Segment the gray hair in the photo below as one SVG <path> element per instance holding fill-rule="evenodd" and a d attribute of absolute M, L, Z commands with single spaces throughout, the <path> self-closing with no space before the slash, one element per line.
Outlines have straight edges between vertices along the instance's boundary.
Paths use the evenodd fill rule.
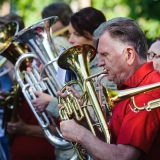
<path fill-rule="evenodd" d="M 119 17 L 110 20 L 103 23 L 94 31 L 93 38 L 94 40 L 98 40 L 101 36 L 103 34 L 106 32 L 108 32 L 111 38 L 118 40 L 123 43 L 130 45 L 134 48 L 138 55 L 141 59 L 147 59 L 147 55 L 148 47 L 146 39 L 144 34 L 137 23 L 132 19 L 123 17 Z"/>

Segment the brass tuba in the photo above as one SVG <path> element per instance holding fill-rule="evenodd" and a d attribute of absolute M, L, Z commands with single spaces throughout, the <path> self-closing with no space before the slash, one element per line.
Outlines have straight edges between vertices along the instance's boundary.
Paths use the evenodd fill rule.
<path fill-rule="evenodd" d="M 108 127 L 99 101 L 94 86 L 92 79 L 93 78 L 103 73 L 101 73 L 91 76 L 90 75 L 90 66 L 89 64 L 91 60 L 95 57 L 96 53 L 96 52 L 95 48 L 90 45 L 84 44 L 83 45 L 79 45 L 72 47 L 65 51 L 61 54 L 58 60 L 58 65 L 63 69 L 70 69 L 75 72 L 78 77 L 79 81 L 71 81 L 66 84 L 62 89 L 61 92 L 65 92 L 67 86 L 69 86 L 76 83 L 80 85 L 82 89 L 83 93 L 80 99 L 84 99 L 84 103 L 83 106 L 80 106 L 77 99 L 76 99 L 72 93 L 69 93 L 69 97 L 68 95 L 65 99 L 59 97 L 59 103 L 63 104 L 63 105 L 62 109 L 61 107 L 59 113 L 60 115 L 62 120 L 71 119 L 74 115 L 76 118 L 76 120 L 80 121 L 85 117 L 93 134 L 96 135 L 96 133 L 93 126 L 96 125 L 100 126 L 101 129 L 104 134 L 107 143 L 110 143 L 110 135 Z M 72 144 L 75 148 L 81 160 L 82 159 L 87 159 L 88 155 L 82 147 L 78 144 L 76 144 L 72 143 Z M 92 106 L 95 113 L 96 113 L 96 117 L 98 121 L 97 124 L 92 124 L 92 122 L 89 115 L 86 107 L 91 105 Z M 106 71 L 102 72 L 105 73 Z"/>
<path fill-rule="evenodd" d="M 50 114 L 48 113 L 46 116 L 46 112 L 41 112 L 43 113 L 38 112 L 34 107 L 31 102 L 32 99 L 36 99 L 36 97 L 33 92 L 33 90 L 36 90 L 42 92 L 46 92 L 50 95 L 55 96 L 57 95 L 57 91 L 62 87 L 62 85 L 56 76 L 56 70 L 58 66 L 57 64 L 58 54 L 55 49 L 54 43 L 52 41 L 52 27 L 58 19 L 58 17 L 54 16 L 51 17 L 43 19 L 36 23 L 24 29 L 17 33 L 14 37 L 14 41 L 18 42 L 19 43 L 24 43 L 28 45 L 31 51 L 24 54 L 19 57 L 15 65 L 15 74 L 17 82 L 20 86 L 23 94 L 43 131 L 45 136 L 51 144 L 58 148 L 63 149 L 68 149 L 72 147 L 70 143 L 69 142 L 64 140 L 54 120 Z M 32 68 L 32 71 L 28 73 L 27 74 L 26 70 L 21 69 L 21 66 L 27 59 L 31 65 L 34 60 L 35 60 L 42 64 L 43 66 L 42 70 L 39 74 L 36 67 L 39 67 L 35 64 Z M 50 124 L 48 117 L 48 115 L 55 126 L 59 135 L 59 137 L 55 136 L 52 132 L 49 126 Z M 45 78 L 44 76 L 45 73 Z"/>
<path fill-rule="evenodd" d="M 1 26 L 0 31 L 0 52 L 1 56 L 6 57 L 6 59 L 10 61 L 13 65 L 15 64 L 19 56 L 26 52 L 30 52 L 31 51 L 29 47 L 28 48 L 27 44 L 19 42 L 14 41 L 14 36 L 18 33 L 19 27 L 18 23 L 16 21 L 12 21 L 5 24 L 6 25 Z"/>
<path fill-rule="evenodd" d="M 18 23 L 15 21 L 11 21 L 1 26 L 0 31 L 0 54 L 8 60 L 14 65 L 16 62 L 19 56 L 23 54 L 24 52 L 29 51 L 30 51 L 29 47 L 25 44 L 24 43 L 20 43 L 13 41 L 13 37 L 18 33 L 19 27 Z M 20 88 L 18 84 L 14 81 L 14 77 L 13 76 L 13 81 L 15 82 L 11 90 L 9 95 L 5 95 L 4 101 L 1 101 L 4 107 L 3 123 L 3 127 L 4 127 L 4 123 L 9 121 L 13 122 L 13 123 L 17 121 L 17 111 L 19 104 L 20 101 L 17 101 L 18 97 L 19 99 Z M 9 144 L 11 144 L 13 140 L 13 136 L 11 134 L 9 137 Z M 7 73 L 12 69 L 10 67 L 6 72 L 2 73 L 1 76 Z"/>
<path fill-rule="evenodd" d="M 51 27 L 58 18 L 56 17 L 52 17 L 42 20 L 37 23 L 18 32 L 18 22 L 10 22 L 4 25 L 4 27 L 0 28 L 0 34 L 1 38 L 0 42 L 1 46 L 0 51 L 1 55 L 5 57 L 9 60 L 15 65 L 15 69 L 16 77 L 14 87 L 13 87 L 15 94 L 11 94 L 5 101 L 10 102 L 9 98 L 13 98 L 12 103 L 10 106 L 12 110 L 11 120 L 8 120 L 8 113 L 5 117 L 8 121 L 15 122 L 17 121 L 16 115 L 17 113 L 17 109 L 19 105 L 19 94 L 22 88 L 23 93 L 26 93 L 25 97 L 28 96 L 26 100 L 27 100 L 40 125 L 42 128 L 46 137 L 55 147 L 63 149 L 67 149 L 71 147 L 70 143 L 64 140 L 63 138 L 54 136 L 51 131 L 49 127 L 49 122 L 48 118 L 44 113 L 40 113 L 36 112 L 30 101 L 31 99 L 29 94 L 23 90 L 24 89 L 23 85 L 27 85 L 24 82 L 24 78 L 21 76 L 23 71 L 26 69 L 26 65 L 28 62 L 31 63 L 31 58 L 38 59 L 42 60 L 46 67 L 51 64 L 53 66 L 49 66 L 49 69 L 45 72 L 49 77 L 47 82 L 51 83 L 53 82 L 56 87 L 61 87 L 60 82 L 56 79 L 56 82 L 53 80 L 50 81 L 51 75 L 55 77 L 52 69 L 55 70 L 53 63 L 56 59 L 54 53 L 54 47 L 50 35 Z M 57 94 L 52 83 L 53 95 Z M 37 73 L 36 78 L 39 76 Z M 31 84 L 32 86 L 37 84 Z M 61 136 L 60 131 L 59 134 Z M 23 63 L 22 61 L 23 58 Z M 45 90 L 40 90 L 43 91 Z M 58 133 L 58 128 L 57 131 Z"/>

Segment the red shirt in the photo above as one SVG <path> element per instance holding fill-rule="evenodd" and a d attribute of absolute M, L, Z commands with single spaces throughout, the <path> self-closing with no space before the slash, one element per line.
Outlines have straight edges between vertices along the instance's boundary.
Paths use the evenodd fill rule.
<path fill-rule="evenodd" d="M 11 147 L 11 160 L 54 160 L 56 159 L 54 153 L 54 146 L 50 144 L 50 142 L 45 138 L 41 138 L 32 136 L 20 135 L 16 135 L 16 136 L 13 143 Z M 27 102 L 28 101 L 24 101 L 22 105 L 20 106 L 19 110 L 19 114 L 23 121 L 28 124 L 31 125 L 39 125 L 37 120 L 31 110 Z"/>
<path fill-rule="evenodd" d="M 133 112 L 130 107 L 132 106 L 130 98 L 127 99 L 122 101 L 116 104 L 113 110 L 113 114 L 110 121 L 110 129 L 112 137 L 112 143 L 119 144 L 126 144 L 131 145 L 137 147 L 143 151 L 144 151 L 140 158 L 138 159 L 143 160 L 149 160 L 153 159 L 156 160 L 160 160 L 160 151 L 159 153 L 160 145 L 160 108 L 153 109 L 152 111 L 148 111 L 144 110 L 137 113 Z M 125 89 L 134 88 L 138 86 L 142 86 L 153 83 L 160 82 L 160 76 L 159 72 L 154 70 L 152 62 L 150 62 L 145 64 L 139 69 L 126 81 L 120 86 L 119 85 L 118 89 L 123 90 Z M 160 89 L 156 89 L 156 90 L 151 91 L 138 95 L 134 96 L 135 102 L 137 106 L 142 107 L 150 101 L 153 100 L 158 99 L 160 96 Z"/>

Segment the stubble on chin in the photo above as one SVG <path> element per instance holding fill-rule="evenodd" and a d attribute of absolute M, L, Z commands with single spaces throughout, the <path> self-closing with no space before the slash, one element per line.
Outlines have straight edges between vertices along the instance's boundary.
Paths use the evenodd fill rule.
<path fill-rule="evenodd" d="M 121 83 L 120 79 L 117 79 L 115 76 L 112 80 L 115 84 L 120 85 Z"/>

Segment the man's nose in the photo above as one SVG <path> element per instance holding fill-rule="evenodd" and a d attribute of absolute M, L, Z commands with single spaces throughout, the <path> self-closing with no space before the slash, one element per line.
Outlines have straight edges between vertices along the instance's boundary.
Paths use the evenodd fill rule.
<path fill-rule="evenodd" d="M 105 65 L 104 60 L 103 59 L 99 57 L 98 60 L 98 66 L 101 67 Z"/>

